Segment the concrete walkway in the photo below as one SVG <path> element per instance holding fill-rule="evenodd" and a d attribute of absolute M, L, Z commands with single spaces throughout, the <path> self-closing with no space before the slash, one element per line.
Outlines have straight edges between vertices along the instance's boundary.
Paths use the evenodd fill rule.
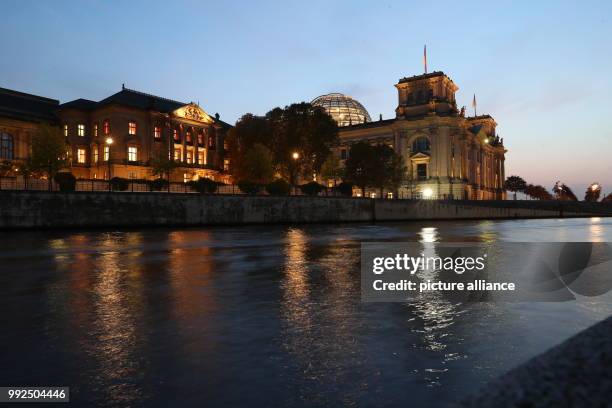
<path fill-rule="evenodd" d="M 612 407 L 612 316 L 567 340 L 561 344 L 517 367 L 483 388 L 479 393 L 462 402 L 459 407 L 574 407 Z"/>

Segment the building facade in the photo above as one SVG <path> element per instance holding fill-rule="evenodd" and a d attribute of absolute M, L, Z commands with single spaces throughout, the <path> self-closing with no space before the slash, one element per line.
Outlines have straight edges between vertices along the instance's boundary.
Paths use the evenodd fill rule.
<path fill-rule="evenodd" d="M 465 199 L 506 199 L 503 185 L 505 178 L 505 149 L 502 141 L 496 133 L 497 122 L 489 115 L 466 117 L 465 108 L 457 109 L 455 94 L 458 88 L 442 71 L 400 79 L 395 86 L 398 93 L 398 105 L 393 119 L 373 121 L 341 127 L 339 131 L 340 145 L 334 150 L 343 162 L 347 159 L 351 143 L 366 142 L 374 144 L 387 144 L 403 157 L 407 168 L 405 182 L 400 191 L 388 192 L 410 198 Z"/>
<path fill-rule="evenodd" d="M 175 101 L 122 87 L 120 91 L 98 102 L 85 99 L 79 99 L 62 104 L 54 100 L 7 90 L 2 91 L 9 96 L 0 101 L 0 130 L 3 138 L 10 139 L 12 145 L 10 149 L 3 144 L 3 153 L 0 160 L 24 160 L 28 155 L 31 136 L 42 122 L 59 126 L 65 137 L 70 160 L 70 171 L 79 179 L 108 179 L 114 177 L 133 179 L 151 179 L 157 176 L 152 173 L 151 161 L 164 155 L 178 163 L 171 176 L 171 181 L 188 181 L 203 177 L 225 182 L 230 182 L 229 163 L 224 156 L 225 135 L 231 126 L 220 120 L 218 115 L 212 117 L 196 104 Z M 22 111 L 10 117 L 10 110 L 23 105 Z M 34 107 L 43 113 L 36 116 Z"/>
<path fill-rule="evenodd" d="M 31 136 L 38 131 L 40 124 L 59 125 L 55 113 L 59 107 L 59 101 L 3 88 L 0 88 L 0 163 L 14 163 L 25 159 L 29 156 Z"/>

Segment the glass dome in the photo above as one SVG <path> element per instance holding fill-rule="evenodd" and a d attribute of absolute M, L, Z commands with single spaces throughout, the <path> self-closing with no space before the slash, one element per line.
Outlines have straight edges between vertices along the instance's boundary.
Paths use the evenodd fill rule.
<path fill-rule="evenodd" d="M 339 126 L 345 126 L 359 124 L 372 121 L 367 111 L 361 103 L 351 97 L 338 93 L 331 93 L 315 98 L 310 104 L 324 108 L 330 116 L 332 116 Z"/>

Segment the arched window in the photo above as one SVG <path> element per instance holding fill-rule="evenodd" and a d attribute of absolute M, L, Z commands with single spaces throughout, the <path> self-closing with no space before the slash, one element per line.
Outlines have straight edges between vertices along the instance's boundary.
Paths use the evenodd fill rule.
<path fill-rule="evenodd" d="M 415 139 L 412 145 L 412 154 L 419 153 L 419 152 L 426 153 L 430 152 L 430 142 L 428 138 L 426 137 L 417 137 L 419 138 Z"/>
<path fill-rule="evenodd" d="M 110 133 L 110 123 L 108 119 L 105 119 L 103 122 L 103 129 L 104 135 L 109 135 Z"/>
<path fill-rule="evenodd" d="M 3 132 L 0 136 L 0 159 L 11 160 L 14 158 L 13 145 L 13 137 L 9 134 Z"/>

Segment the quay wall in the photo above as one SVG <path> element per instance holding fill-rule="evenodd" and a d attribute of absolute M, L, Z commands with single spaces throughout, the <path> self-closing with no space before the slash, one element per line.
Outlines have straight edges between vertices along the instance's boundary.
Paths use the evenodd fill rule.
<path fill-rule="evenodd" d="M 522 201 L 476 201 L 398 200 L 355 198 L 293 196 L 283 197 L 231 195 L 203 195 L 195 194 L 79 192 L 68 193 L 29 191 L 0 191 L 0 229 L 29 228 L 57 228 L 179 226 L 314 223 L 397 221 L 463 219 L 551 218 L 568 217 L 612 216 L 612 205 L 599 203 Z"/>

